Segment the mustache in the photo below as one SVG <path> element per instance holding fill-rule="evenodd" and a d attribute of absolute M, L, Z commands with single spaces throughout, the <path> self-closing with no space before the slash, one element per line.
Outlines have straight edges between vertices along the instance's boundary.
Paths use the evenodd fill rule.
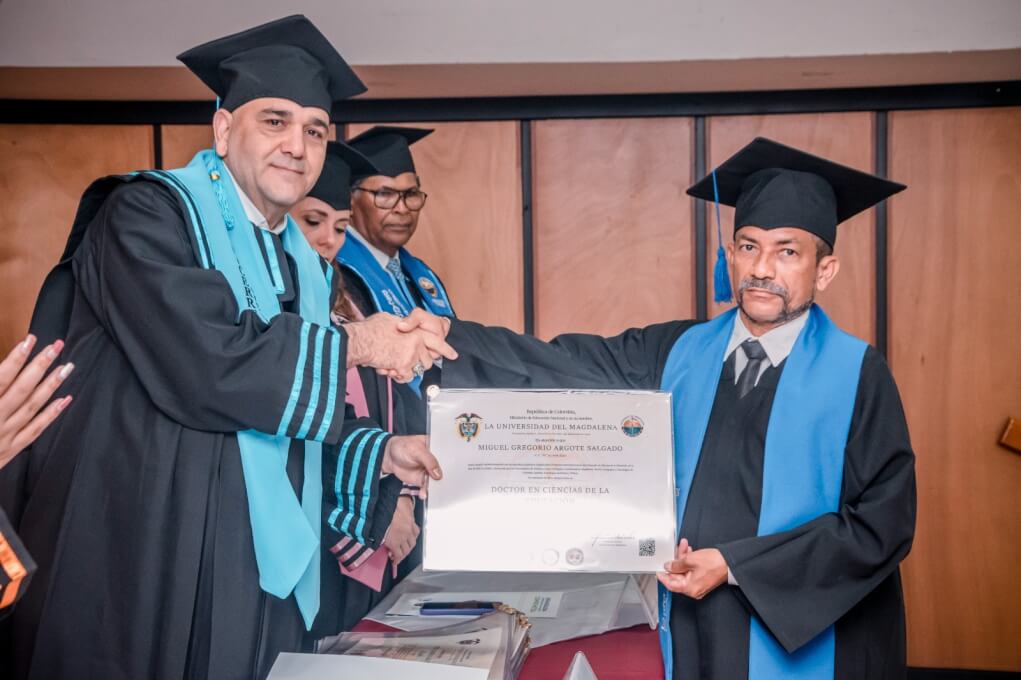
<path fill-rule="evenodd" d="M 758 289 L 766 291 L 781 297 L 785 302 L 789 300 L 789 291 L 784 287 L 770 280 L 753 277 L 747 277 L 740 282 L 738 292 L 740 293 L 748 289 Z"/>

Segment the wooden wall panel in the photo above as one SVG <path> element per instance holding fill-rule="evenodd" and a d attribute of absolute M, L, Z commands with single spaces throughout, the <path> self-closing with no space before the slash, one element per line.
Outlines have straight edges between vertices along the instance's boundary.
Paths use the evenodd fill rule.
<path fill-rule="evenodd" d="M 715 167 L 757 136 L 764 136 L 775 140 L 868 172 L 873 172 L 873 113 L 847 113 L 714 117 L 707 120 L 708 168 Z M 828 290 L 818 295 L 818 301 L 842 329 L 875 344 L 875 266 L 874 211 L 870 210 L 839 226 L 835 252 L 841 263 L 840 273 Z M 712 274 L 716 258 L 717 242 L 714 211 L 710 205 L 707 214 L 709 233 L 707 244 L 708 306 L 709 315 L 714 316 L 732 306 L 713 304 Z M 725 243 L 732 241 L 734 210 L 721 205 L 723 237 Z"/>
<path fill-rule="evenodd" d="M 686 118 L 551 120 L 534 123 L 534 158 L 535 334 L 546 339 L 566 331 L 614 334 L 632 326 L 694 316 L 692 200 L 685 193 L 692 171 L 693 120 Z"/>
<path fill-rule="evenodd" d="M 914 548 L 903 568 L 908 611 L 909 661 L 912 665 L 1021 671 L 1021 586 L 1017 585 L 1021 560 L 1021 456 L 995 445 L 1008 416 L 1021 417 L 1021 318 L 1016 297 L 1021 291 L 1018 217 L 1021 211 L 1021 108 L 896 112 L 890 114 L 890 175 L 910 187 L 890 202 L 890 359 L 905 405 L 917 459 L 919 513 Z"/>
<path fill-rule="evenodd" d="M 408 123 L 409 127 L 433 127 L 436 132 L 412 146 L 416 166 L 428 198 L 416 232 L 409 244 L 409 250 L 429 264 L 440 276 L 447 288 L 458 316 L 486 324 L 506 326 L 520 332 L 524 321 L 521 171 L 519 148 L 519 125 L 515 122 L 472 122 L 468 123 Z M 372 126 L 352 125 L 348 131 L 349 138 Z"/>
<path fill-rule="evenodd" d="M 186 166 L 198 151 L 212 147 L 212 129 L 211 125 L 161 125 L 162 155 L 162 167 L 167 170 Z"/>
<path fill-rule="evenodd" d="M 105 175 L 151 167 L 153 160 L 152 128 L 147 126 L 21 125 L 0 125 L 0 226 L 0 307 L 3 311 L 0 323 L 0 355 L 4 355 L 26 332 L 38 292 L 43 280 L 62 254 L 81 194 L 93 180 Z"/>

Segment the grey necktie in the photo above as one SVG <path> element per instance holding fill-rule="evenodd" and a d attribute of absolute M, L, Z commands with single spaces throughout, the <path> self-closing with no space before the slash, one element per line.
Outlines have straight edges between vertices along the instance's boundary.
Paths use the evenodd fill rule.
<path fill-rule="evenodd" d="M 748 359 L 747 363 L 738 379 L 737 385 L 739 397 L 742 398 L 755 387 L 762 363 L 767 358 L 767 354 L 759 342 L 754 339 L 748 339 L 740 345 Z"/>
<path fill-rule="evenodd" d="M 414 299 L 406 285 L 405 279 L 399 259 L 395 257 L 391 257 L 387 263 L 386 268 L 394 279 L 400 290 L 405 298 L 405 300 L 411 307 L 415 307 Z"/>

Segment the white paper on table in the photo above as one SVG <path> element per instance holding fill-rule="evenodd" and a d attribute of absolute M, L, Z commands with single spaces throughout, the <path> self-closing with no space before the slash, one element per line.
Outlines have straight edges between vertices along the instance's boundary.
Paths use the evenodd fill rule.
<path fill-rule="evenodd" d="M 455 667 L 415 661 L 408 661 L 384 658 L 357 656 L 281 653 L 274 664 L 267 680 L 322 680 L 332 678 L 379 678 L 398 677 L 410 680 L 487 680 L 489 670 L 469 667 Z"/>
<path fill-rule="evenodd" d="M 365 635 L 345 651 L 344 656 L 362 656 L 420 662 L 448 666 L 490 669 L 501 650 L 501 644 L 504 638 L 504 631 L 496 628 L 462 634 L 450 635 L 394 637 Z"/>
<path fill-rule="evenodd" d="M 389 616 L 420 616 L 421 604 L 428 602 L 488 601 L 502 603 L 514 608 L 531 618 L 556 618 L 563 592 L 472 592 L 444 591 L 437 593 L 404 593 L 398 599 L 385 613 Z"/>
<path fill-rule="evenodd" d="M 425 569 L 452 571 L 649 573 L 658 571 L 673 552 L 675 529 L 675 501 L 671 396 L 665 392 L 608 390 L 473 390 L 445 389 L 429 398 L 429 446 L 444 468 L 443 480 L 430 483 L 423 538 Z"/>
<path fill-rule="evenodd" d="M 628 598 L 633 604 L 623 604 L 625 591 L 635 588 L 633 577 L 622 574 L 556 573 L 439 572 L 423 572 L 420 566 L 398 584 L 365 618 L 404 631 L 421 631 L 437 628 L 466 617 L 416 616 L 391 616 L 387 614 L 400 597 L 408 593 L 483 592 L 561 592 L 562 596 L 556 618 L 531 618 L 530 636 L 533 648 L 575 638 L 603 633 L 610 630 L 648 623 L 644 610 L 639 603 L 637 593 L 630 594 Z"/>

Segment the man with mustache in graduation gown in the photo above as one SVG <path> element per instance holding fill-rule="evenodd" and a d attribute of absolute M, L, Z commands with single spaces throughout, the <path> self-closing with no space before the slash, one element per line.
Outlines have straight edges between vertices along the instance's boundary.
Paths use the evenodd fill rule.
<path fill-rule="evenodd" d="M 832 253 L 838 224 L 905 187 L 759 137 L 689 190 L 694 196 L 735 206 L 735 233 L 725 253 L 737 291 L 737 307 L 708 322 L 674 321 L 627 331 L 613 338 L 567 333 L 548 343 L 500 329 L 414 314 L 402 327 L 449 328 L 448 340 L 462 357 L 444 364 L 443 387 L 663 389 L 673 394 L 678 543 L 660 575 L 660 638 L 667 679 L 900 678 L 905 674 L 905 625 L 899 566 L 911 547 L 915 523 L 914 458 L 899 395 L 888 366 L 876 349 L 838 329 L 813 300 L 836 276 L 840 263 Z"/>

